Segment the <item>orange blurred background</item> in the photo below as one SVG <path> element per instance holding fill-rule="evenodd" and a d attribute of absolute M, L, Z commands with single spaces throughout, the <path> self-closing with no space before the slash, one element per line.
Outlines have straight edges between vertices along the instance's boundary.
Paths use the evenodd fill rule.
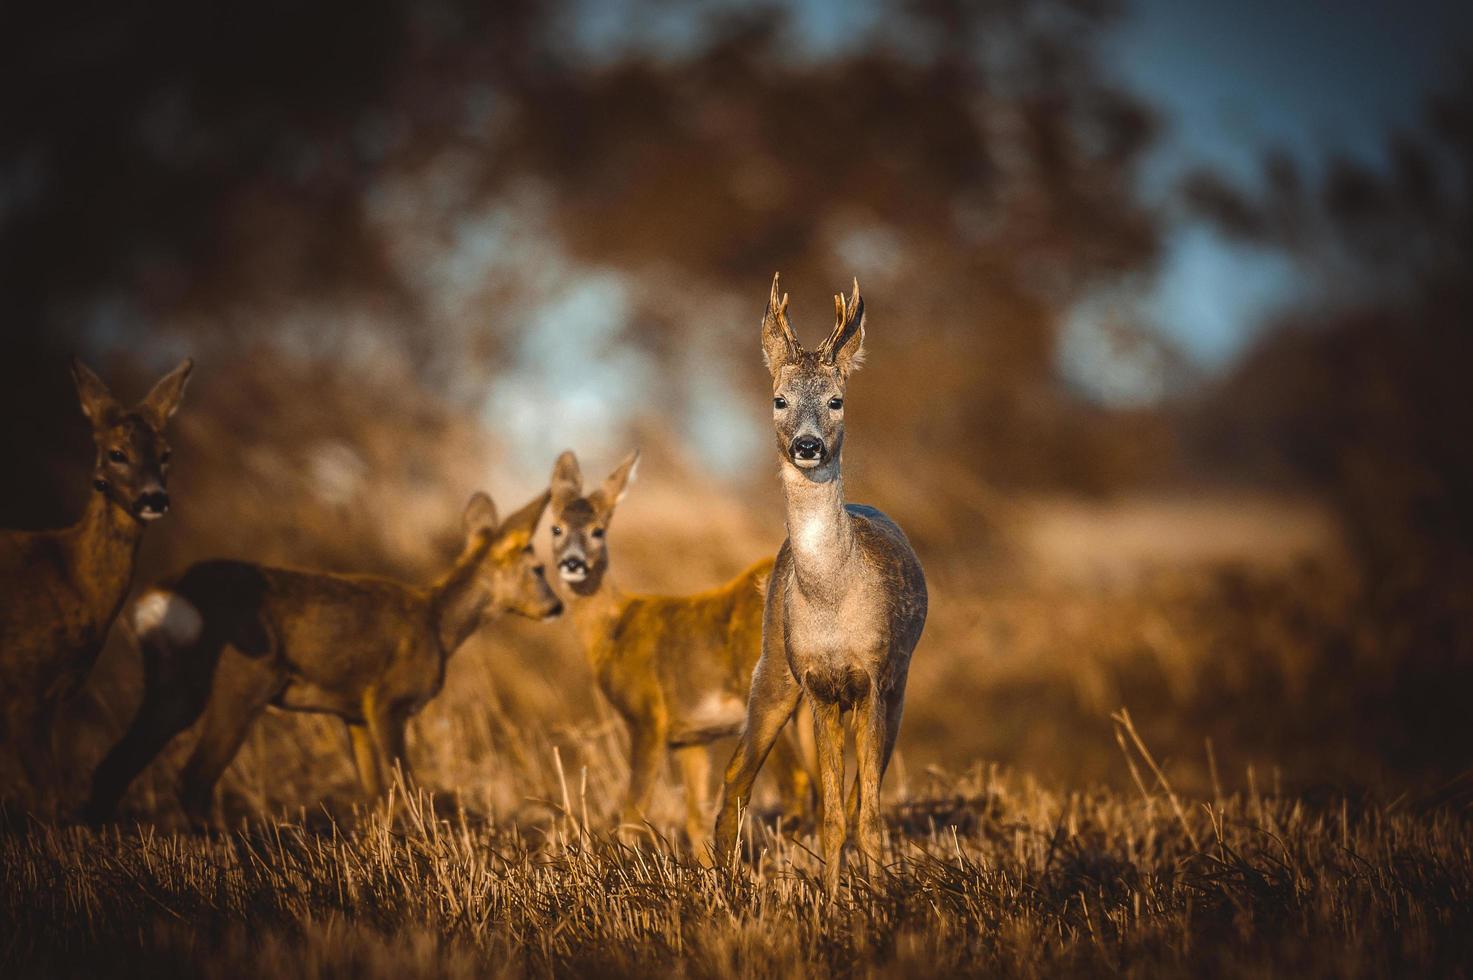
<path fill-rule="evenodd" d="M 1162 192 L 1146 171 L 1171 130 L 1154 94 L 1131 87 L 1106 43 L 1133 12 L 1096 2 L 874 3 L 832 35 L 809 5 L 623 3 L 613 19 L 584 4 L 373 2 L 205 10 L 171 0 L 142 10 L 20 11 L 8 43 L 8 123 L 0 137 L 0 257 L 10 341 L 0 369 L 4 448 L 0 525 L 38 527 L 71 521 L 85 500 L 89 443 L 64 364 L 77 351 L 126 398 L 187 352 L 198 366 L 173 429 L 175 510 L 145 538 L 139 584 L 209 555 L 427 579 L 455 553 L 460 506 L 478 488 L 508 509 L 540 490 L 559 450 L 575 448 L 591 477 L 638 444 L 647 456 L 611 534 L 613 574 L 625 589 L 696 592 L 774 551 L 783 537 L 756 330 L 772 271 L 781 269 L 799 334 L 814 342 L 828 329 L 829 296 L 857 276 L 866 294 L 868 364 L 850 386 L 846 489 L 894 516 L 911 535 L 932 579 L 932 618 L 914 664 L 895 787 L 912 793 L 977 763 L 1087 783 L 1125 780 L 1107 715 L 1124 704 L 1182 782 L 1208 780 L 1208 743 L 1223 782 L 1269 773 L 1301 785 L 1434 788 L 1466 770 L 1473 727 L 1461 698 L 1473 687 L 1468 354 L 1473 75 L 1428 97 L 1415 129 L 1386 136 L 1384 164 L 1331 156 L 1308 165 L 1267 149 L 1260 180 L 1195 166 Z M 416 724 L 413 752 L 442 787 L 485 781 L 497 806 L 546 792 L 551 745 L 578 759 L 616 760 L 619 730 L 599 706 L 568 625 L 495 624 L 456 659 L 446 691 Z M 1187 221 L 1229 247 L 1271 254 L 1308 284 L 1255 323 L 1243 352 L 1205 365 L 1141 312 Z M 231 771 L 236 792 L 270 802 L 310 802 L 324 778 L 350 786 L 337 730 L 313 719 L 271 718 Z M 73 721 L 82 773 L 137 703 L 137 654 L 116 635 Z"/>

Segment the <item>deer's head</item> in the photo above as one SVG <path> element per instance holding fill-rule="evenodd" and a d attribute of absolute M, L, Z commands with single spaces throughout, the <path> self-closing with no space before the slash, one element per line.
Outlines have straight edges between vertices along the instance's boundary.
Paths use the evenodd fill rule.
<path fill-rule="evenodd" d="M 124 409 L 97 375 L 78 360 L 73 359 L 72 372 L 83 411 L 91 423 L 96 456 L 92 479 L 93 488 L 140 522 L 155 520 L 168 511 L 167 476 L 171 452 L 163 434 L 166 423 L 179 406 L 193 363 L 188 358 L 157 382 L 145 398 L 131 410 Z"/>
<path fill-rule="evenodd" d="M 773 381 L 773 421 L 779 455 L 787 466 L 793 467 L 818 483 L 837 475 L 844 434 L 844 399 L 848 376 L 863 360 L 864 305 L 856 278 L 850 299 L 835 295 L 835 324 L 829 336 L 815 352 L 803 349 L 787 318 L 788 296 L 779 292 L 779 277 L 775 274 L 762 325 L 762 351 Z"/>
<path fill-rule="evenodd" d="M 597 591 L 608 566 L 606 533 L 618 503 L 623 499 L 637 466 L 639 455 L 637 450 L 630 453 L 596 489 L 585 495 L 577 459 L 571 451 L 562 452 L 555 465 L 550 488 L 552 496 L 552 544 L 554 561 L 560 578 L 577 594 L 587 595 Z"/>
<path fill-rule="evenodd" d="M 476 569 L 477 577 L 490 596 L 490 608 L 495 611 L 512 613 L 535 619 L 545 619 L 560 614 L 564 607 L 547 582 L 543 565 L 534 552 L 532 542 L 538 523 L 547 506 L 550 494 L 545 492 L 503 520 L 499 520 L 494 503 L 487 494 L 479 492 L 473 495 L 467 505 L 463 518 L 467 549 L 475 549 L 485 542 L 486 550 Z"/>

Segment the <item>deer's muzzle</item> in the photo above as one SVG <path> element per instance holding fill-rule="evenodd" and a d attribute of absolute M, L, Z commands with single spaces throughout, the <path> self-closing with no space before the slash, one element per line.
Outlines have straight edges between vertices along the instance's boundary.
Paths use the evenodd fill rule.
<path fill-rule="evenodd" d="M 804 435 L 793 440 L 789 450 L 792 461 L 801 468 L 809 468 L 820 465 L 827 455 L 826 448 L 822 440 L 814 436 Z"/>
<path fill-rule="evenodd" d="M 170 501 L 167 493 L 161 490 L 157 490 L 144 493 L 135 501 L 133 508 L 135 515 L 144 520 L 153 520 L 163 516 L 169 509 Z"/>

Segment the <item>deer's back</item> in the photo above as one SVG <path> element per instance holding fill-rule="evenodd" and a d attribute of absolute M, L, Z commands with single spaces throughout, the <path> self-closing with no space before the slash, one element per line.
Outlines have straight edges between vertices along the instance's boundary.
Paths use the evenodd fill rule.
<path fill-rule="evenodd" d="M 753 566 L 722 587 L 687 596 L 632 596 L 626 603 L 610 637 L 608 655 L 600 670 L 600 681 L 610 699 L 624 711 L 637 713 L 655 700 L 667 714 L 674 744 L 703 742 L 738 730 L 743 719 L 751 674 L 760 653 L 765 583 L 774 565 L 770 558 Z"/>
<path fill-rule="evenodd" d="M 884 513 L 868 505 L 850 504 L 845 507 L 852 519 L 860 555 L 868 570 L 865 581 L 877 602 L 883 602 L 893 635 L 910 650 L 918 640 L 928 609 L 928 596 L 924 574 L 917 555 L 901 528 Z"/>
<path fill-rule="evenodd" d="M 297 682 L 327 689 L 357 689 L 391 671 L 397 656 L 428 646 L 427 660 L 436 660 L 437 642 L 429 628 L 428 600 L 422 590 L 386 579 L 286 569 L 235 561 L 211 561 L 197 564 L 164 586 L 182 596 L 201 613 L 205 642 L 228 644 L 248 656 L 273 658 Z"/>

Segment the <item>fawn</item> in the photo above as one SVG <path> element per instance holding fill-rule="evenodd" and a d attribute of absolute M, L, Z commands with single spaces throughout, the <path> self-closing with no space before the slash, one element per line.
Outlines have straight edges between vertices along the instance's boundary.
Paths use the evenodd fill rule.
<path fill-rule="evenodd" d="M 844 430 L 844 399 L 848 376 L 862 360 L 864 306 L 856 279 L 849 302 L 835 295 L 836 325 L 826 341 L 813 353 L 802 348 L 787 319 L 788 301 L 775 275 L 762 326 L 762 353 L 773 380 L 773 415 L 789 536 L 778 553 L 766 596 L 761 657 L 754 671 L 745 725 L 727 771 L 716 829 L 717 853 L 730 857 L 735 851 L 739 811 L 768 752 L 802 697 L 813 711 L 823 816 L 821 832 L 825 885 L 831 896 L 837 887 L 848 822 L 841 796 L 844 767 L 843 712 L 850 712 L 859 769 L 847 810 L 858 817 L 858 846 L 867 860 L 878 861 L 882 831 L 878 794 L 898 733 L 910 658 L 923 630 L 928 597 L 921 565 L 901 529 L 876 508 L 844 502 L 841 465 Z"/>
<path fill-rule="evenodd" d="M 183 771 L 181 799 L 187 814 L 196 825 L 208 821 L 214 786 L 238 750 L 252 722 L 267 707 L 337 715 L 345 723 L 360 781 L 370 797 L 382 796 L 396 765 L 409 777 L 405 739 L 407 721 L 441 690 L 448 659 L 490 615 L 508 611 L 539 620 L 559 615 L 563 606 L 548 584 L 530 543 L 550 497 L 547 491 L 501 522 L 488 495 L 475 493 L 464 511 L 465 546 L 449 570 L 429 586 L 414 586 L 385 578 L 281 569 L 240 561 L 204 561 L 143 595 L 132 610 L 132 626 L 143 654 L 146 691 L 131 727 L 97 768 L 85 816 L 96 823 L 109 817 L 129 784 L 175 735 L 204 715 L 199 740 Z"/>
<path fill-rule="evenodd" d="M 686 791 L 686 828 L 692 850 L 701 859 L 708 854 L 709 743 L 738 731 L 745 714 L 745 697 L 760 649 L 762 593 L 773 563 L 770 558 L 757 563 L 723 586 L 689 596 L 625 595 L 609 579 L 606 531 L 636 469 L 638 452 L 631 453 L 598 488 L 585 495 L 577 459 L 570 450 L 558 458 L 552 476 L 552 554 L 568 600 L 569 612 L 601 691 L 626 722 L 631 740 L 630 783 L 621 819 L 627 824 L 641 821 L 669 748 L 675 751 Z M 810 780 L 797 759 L 801 747 L 785 744 L 781 752 L 784 805 L 790 811 L 801 811 Z"/>
<path fill-rule="evenodd" d="M 17 756 L 33 789 L 39 796 L 56 782 L 51 768 L 54 718 L 61 703 L 75 693 L 90 672 L 130 588 L 144 526 L 166 513 L 170 502 L 165 488 L 171 452 L 162 432 L 179 405 L 193 364 L 187 359 L 159 381 L 138 405 L 126 411 L 95 373 L 74 358 L 71 367 L 81 406 L 91 425 L 96 454 L 92 475 L 93 493 L 78 524 L 60 530 L 37 532 L 0 531 L 0 718 L 0 737 Z"/>

